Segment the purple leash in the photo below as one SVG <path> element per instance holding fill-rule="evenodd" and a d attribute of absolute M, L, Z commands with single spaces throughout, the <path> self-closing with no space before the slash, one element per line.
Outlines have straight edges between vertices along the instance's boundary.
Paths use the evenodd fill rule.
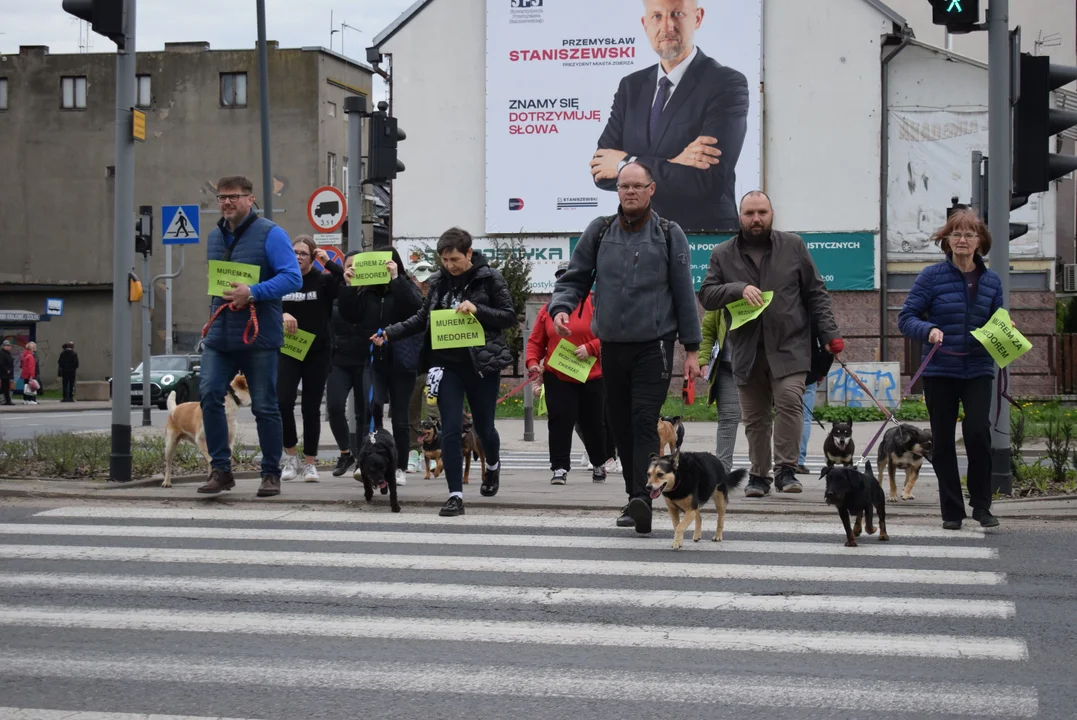
<path fill-rule="evenodd" d="M 941 344 L 934 344 L 932 348 L 927 355 L 909 383 L 905 392 L 901 397 L 899 401 L 898 406 L 907 398 L 915 384 L 934 356 L 941 348 Z M 896 424 L 892 414 L 888 414 L 888 416 L 884 421 L 875 435 L 866 447 L 857 465 L 858 466 L 864 463 L 872 449 L 880 437 L 889 422 L 893 420 Z M 958 354 L 956 353 L 946 353 L 949 354 Z"/>

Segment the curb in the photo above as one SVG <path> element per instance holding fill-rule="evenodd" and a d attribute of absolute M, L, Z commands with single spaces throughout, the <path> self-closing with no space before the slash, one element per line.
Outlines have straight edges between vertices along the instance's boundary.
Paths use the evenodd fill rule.
<path fill-rule="evenodd" d="M 7 414 L 43 414 L 77 412 L 111 412 L 111 406 L 103 407 L 87 407 L 83 404 L 77 403 L 63 403 L 62 406 L 54 408 L 51 405 L 42 409 L 42 405 L 34 406 L 16 406 L 0 409 L 0 416 Z M 141 406 L 132 406 L 132 413 L 137 408 L 141 409 Z"/>

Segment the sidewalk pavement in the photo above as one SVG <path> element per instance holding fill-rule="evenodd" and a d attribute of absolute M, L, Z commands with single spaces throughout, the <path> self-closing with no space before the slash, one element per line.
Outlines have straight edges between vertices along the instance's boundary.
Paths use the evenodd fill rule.
<path fill-rule="evenodd" d="M 0 414 L 42 413 L 111 410 L 111 401 L 78 401 L 70 403 L 64 403 L 57 399 L 39 399 L 37 405 L 24 405 L 20 396 L 13 396 L 14 405 L 9 406 L 0 404 Z M 140 409 L 140 406 L 133 406 Z"/>

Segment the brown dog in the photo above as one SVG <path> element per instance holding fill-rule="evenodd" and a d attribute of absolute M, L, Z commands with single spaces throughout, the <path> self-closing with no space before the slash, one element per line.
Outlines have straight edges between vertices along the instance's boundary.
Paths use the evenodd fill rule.
<path fill-rule="evenodd" d="M 485 461 L 485 454 L 480 441 L 474 429 L 471 417 L 466 414 L 464 416 L 461 438 L 461 443 L 465 466 L 463 480 L 464 485 L 469 482 L 469 475 L 472 458 L 480 460 L 482 477 L 485 477 L 486 462 Z"/>
<path fill-rule="evenodd" d="M 660 442 L 658 456 L 672 455 L 676 451 L 680 449 L 684 439 L 685 430 L 680 417 L 660 417 L 657 426 Z"/>
<path fill-rule="evenodd" d="M 443 469 L 442 458 L 440 428 L 439 424 L 427 419 L 420 424 L 420 434 L 418 439 L 421 444 L 421 448 L 425 470 L 424 479 L 430 479 L 431 473 L 431 463 L 435 464 L 433 474 L 435 478 L 439 477 Z"/>
<path fill-rule="evenodd" d="M 188 441 L 197 447 L 208 464 L 211 460 L 207 448 L 201 407 L 199 402 L 188 402 L 178 405 L 175 401 L 176 395 L 174 391 L 169 394 L 167 401 L 168 414 L 165 429 L 164 471 L 163 487 L 171 487 L 171 468 L 176 449 L 182 441 Z M 228 439 L 230 448 L 234 440 L 236 431 L 236 412 L 241 405 L 250 405 L 251 400 L 245 376 L 236 375 L 230 384 L 228 393 L 225 398 L 225 411 L 228 424 Z"/>

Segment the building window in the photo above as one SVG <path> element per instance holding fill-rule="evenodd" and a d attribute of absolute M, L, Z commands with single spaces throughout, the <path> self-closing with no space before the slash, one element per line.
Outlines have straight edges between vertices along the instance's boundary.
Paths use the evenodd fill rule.
<path fill-rule="evenodd" d="M 151 82 L 151 76 L 147 75 L 138 75 L 136 78 L 135 101 L 136 107 L 150 107 L 152 101 Z"/>
<path fill-rule="evenodd" d="M 79 77 L 65 77 L 61 79 L 62 101 L 62 109 L 86 109 L 87 85 L 87 79 L 84 75 Z"/>
<path fill-rule="evenodd" d="M 221 105 L 224 107 L 245 107 L 247 104 L 247 77 L 246 73 L 222 73 L 220 76 L 221 94 Z"/>
<path fill-rule="evenodd" d="M 341 170 L 342 176 L 342 181 L 343 185 L 342 188 L 347 194 L 348 186 L 349 172 L 348 161 L 348 157 L 344 157 L 342 166 Z"/>
<path fill-rule="evenodd" d="M 8 82 L 7 78 L 0 78 L 0 111 L 8 110 Z"/>
<path fill-rule="evenodd" d="M 327 102 L 327 113 L 329 117 L 337 117 L 337 107 L 336 103 L 331 102 Z"/>
<path fill-rule="evenodd" d="M 327 166 L 328 170 L 327 177 L 327 185 L 335 187 L 336 185 L 337 168 L 336 159 L 336 155 L 333 153 L 327 153 Z"/>

